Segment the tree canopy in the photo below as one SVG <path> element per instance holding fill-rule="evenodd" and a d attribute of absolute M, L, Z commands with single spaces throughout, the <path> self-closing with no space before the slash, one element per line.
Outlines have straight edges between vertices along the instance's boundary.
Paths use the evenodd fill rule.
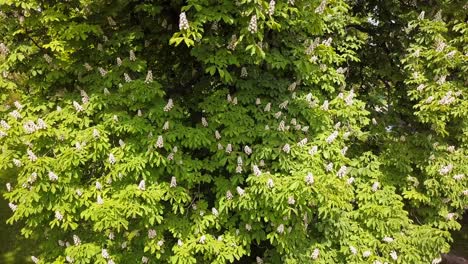
<path fill-rule="evenodd" d="M 21 234 L 38 244 L 31 252 L 33 263 L 440 263 L 440 255 L 450 249 L 451 231 L 459 229 L 461 216 L 468 206 L 467 156 L 468 132 L 468 26 L 466 1 L 268 0 L 180 0 L 168 1 L 78 0 L 56 1 L 28 0 L 1 0 L 0 5 L 0 147 L 0 174 L 9 181 L 3 193 L 12 211 L 8 223 L 21 226 Z"/>

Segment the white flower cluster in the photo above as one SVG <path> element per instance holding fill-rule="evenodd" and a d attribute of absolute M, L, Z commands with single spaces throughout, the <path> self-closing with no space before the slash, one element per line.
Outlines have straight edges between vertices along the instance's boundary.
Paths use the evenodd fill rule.
<path fill-rule="evenodd" d="M 189 28 L 189 23 L 186 17 L 186 16 L 185 12 L 182 12 L 179 17 L 179 30 L 188 30 Z"/>
<path fill-rule="evenodd" d="M 101 76 L 104 77 L 106 75 L 107 75 L 108 72 L 103 68 L 102 67 L 98 67 L 98 70 Z"/>
<path fill-rule="evenodd" d="M 124 78 L 125 82 L 129 83 L 129 82 L 133 81 L 132 80 L 128 73 L 124 73 Z"/>
<path fill-rule="evenodd" d="M 305 181 L 307 185 L 312 185 L 314 183 L 314 179 L 313 174 L 309 172 L 305 177 Z"/>
<path fill-rule="evenodd" d="M 136 59 L 136 58 L 135 54 L 133 50 L 130 50 L 129 53 L 129 60 L 131 61 L 135 61 Z"/>
<path fill-rule="evenodd" d="M 33 162 L 37 161 L 38 158 L 37 157 L 32 150 L 28 149 L 27 148 L 27 153 L 29 160 Z"/>
<path fill-rule="evenodd" d="M 163 109 L 166 113 L 167 112 L 170 111 L 173 107 L 174 106 L 173 101 L 172 99 L 169 99 L 167 103 Z"/>
<path fill-rule="evenodd" d="M 275 0 L 271 0 L 269 3 L 268 15 L 269 14 L 271 17 L 274 14 L 275 8 L 276 3 Z"/>
<path fill-rule="evenodd" d="M 300 147 L 303 147 L 307 144 L 308 140 L 309 139 L 305 138 L 303 139 L 296 144 Z"/>
<path fill-rule="evenodd" d="M 138 189 L 142 191 L 145 191 L 146 189 L 146 187 L 145 180 L 141 180 L 139 184 L 138 185 Z"/>
<path fill-rule="evenodd" d="M 320 14 L 322 14 L 324 11 L 326 7 L 327 1 L 328 0 L 322 0 L 319 6 L 315 9 L 315 13 Z"/>
<path fill-rule="evenodd" d="M 48 172 L 48 176 L 50 180 L 51 181 L 56 181 L 58 180 L 58 176 L 52 171 L 50 171 Z"/>
<path fill-rule="evenodd" d="M 452 96 L 453 91 L 448 91 L 443 98 L 440 99 L 438 103 L 441 105 L 448 105 L 454 102 L 455 101 L 455 97 Z"/>
<path fill-rule="evenodd" d="M 348 172 L 348 168 L 346 166 L 342 166 L 337 173 L 337 176 L 340 178 L 344 177 L 347 173 Z"/>
<path fill-rule="evenodd" d="M 153 82 L 153 75 L 151 70 L 148 70 L 145 81 L 145 83 L 148 83 L 146 84 Z"/>
<path fill-rule="evenodd" d="M 170 187 L 173 188 L 177 186 L 177 181 L 175 176 L 173 176 L 172 178 L 171 176 Z"/>
<path fill-rule="evenodd" d="M 253 34 L 254 33 L 256 33 L 258 29 L 257 23 L 257 19 L 256 15 L 253 15 L 250 20 L 249 26 L 248 27 L 248 31 Z"/>
<path fill-rule="evenodd" d="M 164 141 L 162 135 L 159 135 L 157 139 L 156 146 L 158 148 L 163 148 L 164 146 Z"/>
<path fill-rule="evenodd" d="M 290 145 L 289 144 L 285 144 L 282 149 L 285 153 L 290 153 Z"/>
<path fill-rule="evenodd" d="M 0 43 L 0 54 L 4 56 L 5 56 L 9 53 L 9 49 L 8 48 L 4 43 Z"/>
<path fill-rule="evenodd" d="M 338 131 L 335 130 L 331 135 L 327 137 L 326 141 L 329 145 L 330 144 L 336 139 L 338 135 Z"/>
<path fill-rule="evenodd" d="M 374 182 L 371 189 L 372 189 L 373 192 L 375 192 L 379 189 L 380 185 L 380 183 L 378 182 Z"/>
<path fill-rule="evenodd" d="M 439 170 L 439 174 L 441 175 L 445 175 L 451 172 L 453 168 L 453 165 L 451 164 L 446 165 L 448 166 L 444 166 Z"/>
<path fill-rule="evenodd" d="M 260 176 L 262 173 L 257 165 L 254 165 L 253 168 L 253 172 L 255 176 Z"/>
<path fill-rule="evenodd" d="M 156 231 L 153 229 L 149 229 L 148 232 L 148 238 L 150 239 L 154 239 L 156 236 Z"/>
<path fill-rule="evenodd" d="M 242 67 L 241 69 L 241 73 L 240 77 L 242 78 L 246 78 L 248 77 L 248 73 L 246 67 Z"/>
<path fill-rule="evenodd" d="M 44 54 L 43 56 L 47 63 L 50 64 L 52 62 L 52 58 L 47 54 Z"/>
<path fill-rule="evenodd" d="M 315 248 L 312 253 L 311 256 L 312 259 L 314 260 L 318 259 L 320 252 L 321 251 L 317 248 Z"/>
<path fill-rule="evenodd" d="M 231 36 L 231 40 L 228 45 L 227 48 L 230 50 L 235 50 L 236 46 L 237 46 L 237 42 L 238 40 L 236 35 L 235 34 Z"/>

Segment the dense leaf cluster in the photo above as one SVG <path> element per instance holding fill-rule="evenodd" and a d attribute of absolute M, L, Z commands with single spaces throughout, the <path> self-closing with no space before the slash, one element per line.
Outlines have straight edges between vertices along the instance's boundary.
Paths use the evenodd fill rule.
<path fill-rule="evenodd" d="M 450 230 L 460 229 L 458 221 L 468 204 L 466 155 L 468 128 L 466 92 L 468 51 L 467 5 L 434 0 L 426 7 L 400 1 L 372 4 L 365 1 L 322 0 L 318 1 L 287 0 L 91 1 L 9 1 L 1 1 L 0 86 L 0 172 L 14 175 L 3 194 L 13 212 L 9 222 L 21 225 L 23 235 L 39 242 L 31 260 L 36 263 L 221 263 L 440 263 L 440 254 L 449 250 Z"/>

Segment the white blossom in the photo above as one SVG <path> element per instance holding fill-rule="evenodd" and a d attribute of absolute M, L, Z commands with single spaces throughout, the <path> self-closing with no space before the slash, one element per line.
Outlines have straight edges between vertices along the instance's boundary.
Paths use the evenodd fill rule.
<path fill-rule="evenodd" d="M 284 226 L 285 225 L 281 224 L 277 227 L 277 232 L 281 234 L 285 233 L 284 232 Z"/>
<path fill-rule="evenodd" d="M 327 111 L 329 110 L 329 101 L 327 100 L 326 99 L 321 107 L 322 110 Z"/>
<path fill-rule="evenodd" d="M 76 192 L 77 195 L 80 196 L 82 195 L 82 191 L 79 189 L 77 189 Z"/>
<path fill-rule="evenodd" d="M 312 156 L 316 154 L 318 150 L 318 147 L 316 146 L 314 146 L 308 151 L 309 155 L 313 155 Z"/>
<path fill-rule="evenodd" d="M 52 58 L 47 54 L 44 54 L 43 56 L 46 61 L 46 62 L 50 64 L 52 62 Z"/>
<path fill-rule="evenodd" d="M 247 67 L 243 67 L 241 68 L 241 72 L 240 76 L 241 78 L 245 78 L 248 77 L 248 72 L 246 68 Z"/>
<path fill-rule="evenodd" d="M 289 144 L 285 144 L 282 149 L 285 153 L 289 153 L 290 151 L 290 145 Z"/>
<path fill-rule="evenodd" d="M 76 111 L 79 112 L 83 111 L 84 110 L 83 108 L 78 102 L 74 101 L 73 100 L 73 105 Z"/>
<path fill-rule="evenodd" d="M 374 182 L 372 186 L 372 191 L 376 192 L 379 188 L 380 187 L 380 183 L 378 182 Z"/>
<path fill-rule="evenodd" d="M 39 118 L 38 117 L 37 124 L 37 129 L 46 129 L 47 127 L 47 125 L 43 119 Z"/>
<path fill-rule="evenodd" d="M 248 27 L 248 31 L 253 34 L 254 33 L 256 33 L 258 29 L 257 23 L 257 19 L 256 15 L 253 15 L 250 20 L 249 26 Z"/>
<path fill-rule="evenodd" d="M 290 101 L 286 100 L 280 104 L 279 107 L 281 109 L 287 109 L 287 107 L 289 102 Z"/>
<path fill-rule="evenodd" d="M 20 110 L 24 107 L 17 101 L 16 102 L 15 100 L 14 105 L 18 110 Z"/>
<path fill-rule="evenodd" d="M 169 99 L 166 105 L 163 110 L 166 112 L 170 111 L 173 107 L 174 106 L 173 104 L 173 100 L 171 99 Z"/>
<path fill-rule="evenodd" d="M 9 113 L 15 120 L 23 118 L 22 117 L 22 115 L 17 110 L 13 110 L 13 111 Z"/>
<path fill-rule="evenodd" d="M 453 168 L 453 165 L 451 164 L 446 165 L 448 166 L 444 166 L 439 170 L 439 174 L 441 175 L 445 175 L 451 172 Z"/>
<path fill-rule="evenodd" d="M 319 6 L 315 9 L 315 13 L 320 14 L 322 14 L 324 12 L 327 2 L 326 0 L 322 0 Z"/>
<path fill-rule="evenodd" d="M 342 166 L 337 173 L 337 176 L 340 178 L 344 177 L 347 173 L 348 169 L 346 166 Z"/>
<path fill-rule="evenodd" d="M 16 211 L 18 206 L 12 203 L 9 203 L 8 205 L 10 209 L 14 212 Z"/>
<path fill-rule="evenodd" d="M 163 246 L 165 241 L 163 240 L 159 240 L 157 243 L 158 246 L 161 247 Z"/>
<path fill-rule="evenodd" d="M 157 139 L 156 146 L 158 148 L 163 148 L 164 146 L 164 141 L 162 136 L 160 134 Z"/>
<path fill-rule="evenodd" d="M 330 163 L 328 163 L 325 167 L 326 171 L 328 172 L 332 170 L 334 165 L 331 161 Z"/>
<path fill-rule="evenodd" d="M 319 257 L 320 251 L 318 248 L 315 248 L 312 253 L 311 256 L 311 258 L 315 260 Z"/>
<path fill-rule="evenodd" d="M 262 259 L 258 256 L 257 255 L 256 260 L 257 264 L 263 264 L 264 263 Z"/>
<path fill-rule="evenodd" d="M 253 168 L 253 172 L 255 176 L 260 176 L 262 173 L 257 165 L 254 165 Z"/>
<path fill-rule="evenodd" d="M 138 186 L 138 189 L 142 191 L 145 191 L 146 189 L 145 180 L 141 180 Z"/>
<path fill-rule="evenodd" d="M 57 181 L 58 179 L 58 177 L 54 172 L 50 171 L 49 170 L 48 174 L 50 181 Z"/>
<path fill-rule="evenodd" d="M 167 130 L 165 131 L 169 130 L 169 121 L 166 121 L 163 125 L 163 130 Z"/>
<path fill-rule="evenodd" d="M 218 143 L 217 148 L 218 146 L 218 150 L 223 150 L 224 148 L 221 143 Z"/>
<path fill-rule="evenodd" d="M 8 183 L 6 183 L 6 188 L 9 193 L 12 189 L 11 185 L 8 181 Z"/>
<path fill-rule="evenodd" d="M 98 205 L 102 205 L 104 202 L 103 198 L 99 195 L 97 197 L 97 203 Z"/>
<path fill-rule="evenodd" d="M 232 101 L 233 106 L 234 105 L 237 105 L 238 101 L 237 97 L 234 97 Z"/>
<path fill-rule="evenodd" d="M 124 249 L 127 247 L 127 242 L 123 242 L 121 245 L 121 248 Z"/>
<path fill-rule="evenodd" d="M 179 18 L 179 30 L 188 30 L 189 28 L 189 23 L 186 17 L 186 16 L 185 12 L 181 12 L 183 13 L 180 13 Z"/>
<path fill-rule="evenodd" d="M 248 155 L 250 155 L 252 152 L 252 150 L 247 144 L 244 148 L 244 152 Z"/>
<path fill-rule="evenodd" d="M 381 240 L 387 243 L 391 243 L 395 240 L 391 237 L 385 237 Z"/>
<path fill-rule="evenodd" d="M 219 213 L 217 209 L 213 207 L 212 209 L 212 213 L 216 218 L 219 214 Z"/>
<path fill-rule="evenodd" d="M 256 98 L 256 102 L 255 103 L 256 105 L 260 105 L 261 103 L 261 99 L 260 98 Z"/>
<path fill-rule="evenodd" d="M 36 264 L 39 263 L 39 259 L 37 257 L 33 256 L 31 256 L 31 260 Z"/>
<path fill-rule="evenodd" d="M 302 147 L 306 145 L 308 141 L 308 140 L 309 139 L 306 138 L 302 139 L 302 140 L 298 142 L 298 146 Z"/>
<path fill-rule="evenodd" d="M 124 147 L 125 146 L 125 142 L 121 139 L 119 139 L 118 144 L 119 142 L 120 147 Z"/>
<path fill-rule="evenodd" d="M 156 236 L 156 231 L 153 229 L 149 229 L 148 232 L 148 238 L 151 239 L 155 238 Z"/>
<path fill-rule="evenodd" d="M 267 103 L 267 104 L 264 109 L 264 112 L 269 112 L 271 109 L 271 103 Z"/>
<path fill-rule="evenodd" d="M 24 125 L 23 123 L 23 127 L 25 131 L 25 133 L 30 134 L 36 131 L 39 128 L 36 125 L 33 121 L 27 121 Z"/>
<path fill-rule="evenodd" d="M 227 47 L 230 50 L 235 50 L 235 49 L 237 45 L 237 37 L 235 34 L 231 36 L 231 39 Z"/>
<path fill-rule="evenodd" d="M 226 198 L 227 200 L 231 200 L 233 197 L 233 195 L 231 191 L 229 189 L 226 193 Z"/>
<path fill-rule="evenodd" d="M 276 3 L 275 0 L 271 0 L 269 4 L 268 14 L 271 16 L 274 14 L 275 8 Z"/>
<path fill-rule="evenodd" d="M 267 187 L 270 188 L 274 188 L 274 183 L 273 179 L 269 178 L 267 182 Z"/>
<path fill-rule="evenodd" d="M 448 213 L 446 216 L 446 218 L 448 221 L 453 220 L 456 216 L 456 214 L 454 213 Z"/>
<path fill-rule="evenodd" d="M 2 138 L 8 135 L 6 132 L 0 130 L 0 138 Z"/>
<path fill-rule="evenodd" d="M 108 259 L 110 257 L 108 252 L 107 249 L 102 249 L 101 254 L 103 258 Z"/>
<path fill-rule="evenodd" d="M 349 246 L 350 250 L 353 255 L 356 255 L 357 253 L 357 249 L 353 246 Z"/>
<path fill-rule="evenodd" d="M 5 130 L 6 130 L 6 131 L 10 129 L 11 127 L 5 120 L 1 120 L 0 122 L 0 126 Z"/>
<path fill-rule="evenodd" d="M 77 235 L 73 235 L 74 246 L 75 245 L 80 245 L 81 244 L 81 240 L 80 239 Z"/>
<path fill-rule="evenodd" d="M 106 88 L 104 88 L 103 91 L 104 95 L 110 95 L 110 91 Z"/>
<path fill-rule="evenodd" d="M 290 205 L 294 205 L 296 201 L 295 200 L 293 196 L 289 196 L 291 197 L 288 197 L 288 204 Z"/>
<path fill-rule="evenodd" d="M 114 26 L 116 26 L 116 22 L 114 21 L 112 17 L 108 16 L 110 17 L 107 17 L 107 18 L 109 25 L 113 27 Z"/>
<path fill-rule="evenodd" d="M 129 53 L 129 60 L 131 61 L 135 61 L 136 59 L 136 58 L 135 54 L 133 50 L 130 50 Z"/>
<path fill-rule="evenodd" d="M 346 155 L 348 148 L 346 145 L 345 147 L 343 147 L 340 151 L 342 155 Z"/>
<path fill-rule="evenodd" d="M 33 152 L 32 150 L 28 149 L 27 148 L 27 152 L 29 160 L 33 162 L 37 161 L 38 158 L 37 157 Z"/>
<path fill-rule="evenodd" d="M 239 195 L 239 196 L 243 196 L 245 193 L 245 192 L 241 187 L 237 186 L 236 189 L 236 190 Z"/>
<path fill-rule="evenodd" d="M 436 258 L 432 260 L 431 264 L 438 264 L 442 262 L 442 258 Z"/>
<path fill-rule="evenodd" d="M 98 70 L 101 76 L 104 77 L 106 75 L 107 75 L 108 72 L 103 68 L 102 67 L 98 67 Z"/>
<path fill-rule="evenodd" d="M 208 123 L 205 117 L 202 117 L 201 120 L 203 126 L 206 127 L 208 126 Z"/>
<path fill-rule="evenodd" d="M 215 131 L 215 136 L 216 140 L 222 139 L 221 138 L 221 136 L 218 130 Z"/>
<path fill-rule="evenodd" d="M 144 263 L 144 264 L 148 263 L 149 259 L 145 256 L 143 256 L 142 259 L 142 263 Z"/>
<path fill-rule="evenodd" d="M 347 184 L 351 185 L 355 180 L 355 178 L 354 177 L 350 177 L 347 181 Z"/>
<path fill-rule="evenodd" d="M 60 211 L 55 211 L 55 218 L 60 221 L 64 220 L 63 219 L 63 216 Z"/>
<path fill-rule="evenodd" d="M 421 11 L 421 12 L 418 17 L 418 20 L 423 20 L 425 16 L 425 11 Z"/>
<path fill-rule="evenodd" d="M 278 127 L 278 131 L 284 132 L 286 129 L 284 120 L 283 120 L 281 121 L 280 122 Z"/>
<path fill-rule="evenodd" d="M 133 81 L 132 80 L 128 73 L 124 73 L 124 78 L 125 82 L 129 83 L 129 82 Z"/>
<path fill-rule="evenodd" d="M 110 240 L 114 240 L 115 237 L 114 232 L 111 231 L 108 236 L 108 237 Z"/>
<path fill-rule="evenodd" d="M 147 73 L 145 81 L 145 83 L 149 83 L 153 82 L 153 75 L 151 70 L 148 70 Z"/>
<path fill-rule="evenodd" d="M 117 66 L 121 66 L 122 65 L 122 61 L 120 57 L 117 57 L 116 61 L 117 65 Z"/>
<path fill-rule="evenodd" d="M 462 180 L 464 178 L 464 174 L 457 174 L 453 176 L 453 179 L 456 180 Z"/>
<path fill-rule="evenodd" d="M 112 165 L 116 163 L 116 160 L 114 155 L 112 154 L 114 153 L 110 153 L 108 159 L 109 163 Z"/>
<path fill-rule="evenodd" d="M 398 258 L 398 256 L 396 252 L 395 251 L 391 251 L 390 255 L 393 260 L 397 260 Z"/>
<path fill-rule="evenodd" d="M 436 40 L 436 51 L 438 52 L 442 52 L 446 46 L 446 43 L 440 39 Z"/>
<path fill-rule="evenodd" d="M 331 135 L 327 137 L 326 141 L 329 145 L 330 144 L 336 139 L 338 135 L 338 131 L 335 130 Z"/>
<path fill-rule="evenodd" d="M 314 179 L 313 174 L 309 172 L 305 177 L 305 180 L 306 184 L 311 185 L 314 183 Z"/>
<path fill-rule="evenodd" d="M 366 251 L 364 251 L 362 255 L 364 259 L 365 258 L 368 258 L 371 254 L 372 253 L 368 250 Z"/>
<path fill-rule="evenodd" d="M 175 176 L 172 176 L 171 179 L 170 183 L 170 187 L 173 188 L 177 186 L 177 181 Z"/>
<path fill-rule="evenodd" d="M 231 144 L 227 144 L 226 148 L 225 152 L 226 150 L 226 153 L 230 154 L 232 151 L 232 145 Z"/>

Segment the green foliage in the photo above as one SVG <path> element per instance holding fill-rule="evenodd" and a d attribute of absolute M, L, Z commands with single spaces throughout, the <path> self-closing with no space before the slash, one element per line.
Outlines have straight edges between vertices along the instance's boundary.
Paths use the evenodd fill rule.
<path fill-rule="evenodd" d="M 466 99 L 468 36 L 465 5 L 434 0 L 423 18 L 417 6 L 391 1 L 376 4 L 344 0 L 282 1 L 247 0 L 231 1 L 204 0 L 174 1 L 8 1 L 0 1 L 1 19 L 0 92 L 0 173 L 13 173 L 4 196 L 13 212 L 7 223 L 20 226 L 22 235 L 38 242 L 32 261 L 39 263 L 270 263 L 437 263 L 440 254 L 449 251 L 450 231 L 460 229 L 459 219 L 467 206 L 467 103 Z"/>

